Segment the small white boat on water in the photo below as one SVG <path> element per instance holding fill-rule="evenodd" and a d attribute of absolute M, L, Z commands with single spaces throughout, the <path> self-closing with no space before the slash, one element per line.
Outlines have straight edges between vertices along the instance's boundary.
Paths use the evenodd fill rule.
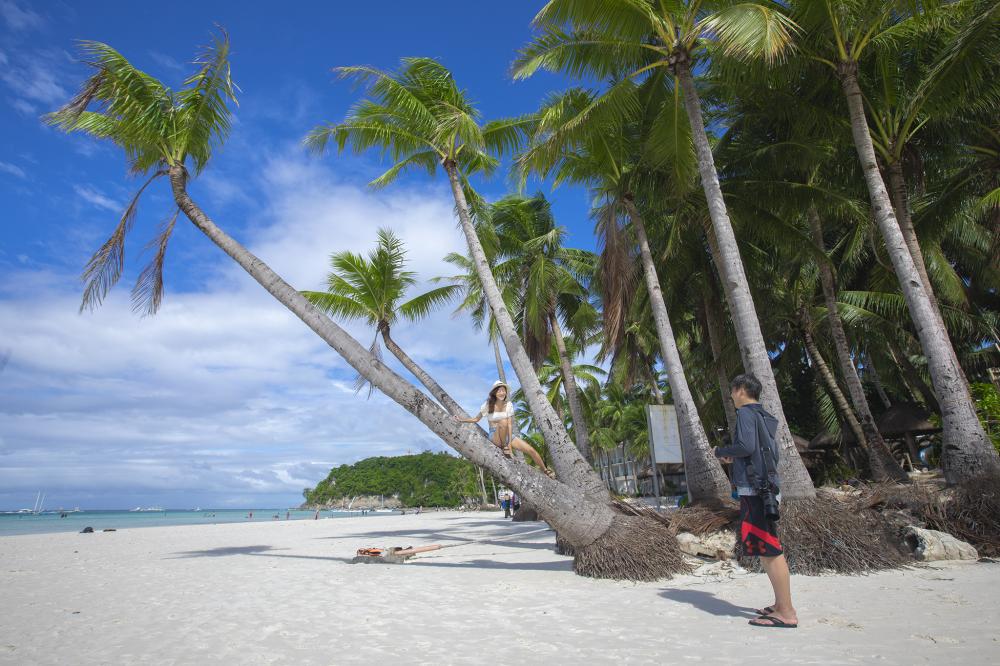
<path fill-rule="evenodd" d="M 138 506 L 134 508 L 129 510 L 131 512 L 139 512 L 143 511 L 142 507 Z"/>

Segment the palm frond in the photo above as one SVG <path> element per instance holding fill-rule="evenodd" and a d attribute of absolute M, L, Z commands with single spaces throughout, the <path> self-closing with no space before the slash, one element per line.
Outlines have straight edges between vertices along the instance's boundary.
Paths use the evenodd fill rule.
<path fill-rule="evenodd" d="M 179 207 L 170 218 L 162 226 L 160 232 L 146 247 L 148 249 L 155 246 L 157 250 L 153 258 L 140 274 L 138 279 L 132 291 L 132 311 L 137 312 L 141 311 L 143 315 L 152 315 L 157 312 L 162 302 L 163 290 L 163 268 L 165 260 L 166 250 L 180 212 Z"/>

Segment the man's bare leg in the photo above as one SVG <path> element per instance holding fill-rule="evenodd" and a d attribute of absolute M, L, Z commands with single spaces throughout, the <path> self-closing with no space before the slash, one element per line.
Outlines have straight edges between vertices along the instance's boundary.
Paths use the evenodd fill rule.
<path fill-rule="evenodd" d="M 790 574 L 784 554 L 774 557 L 760 557 L 760 560 L 772 586 L 776 599 L 771 615 L 788 624 L 797 624 L 798 620 L 796 611 L 792 604 L 790 588 Z M 765 619 L 751 620 L 752 624 L 768 625 L 773 623 Z"/>

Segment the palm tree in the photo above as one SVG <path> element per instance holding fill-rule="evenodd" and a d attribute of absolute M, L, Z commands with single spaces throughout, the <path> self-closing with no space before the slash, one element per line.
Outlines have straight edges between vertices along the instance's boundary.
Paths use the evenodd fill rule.
<path fill-rule="evenodd" d="M 574 440 L 582 456 L 590 463 L 590 446 L 588 428 L 571 366 L 560 317 L 572 328 L 579 329 L 596 318 L 596 312 L 589 302 L 589 291 L 582 281 L 594 270 L 592 253 L 563 247 L 564 228 L 556 225 L 548 201 L 539 193 L 535 197 L 508 196 L 490 205 L 490 219 L 494 227 L 498 245 L 498 259 L 494 269 L 500 283 L 508 283 L 518 300 L 514 320 L 519 322 L 526 351 L 536 368 L 551 349 L 550 338 L 555 344 L 564 380 L 563 385 L 572 419 Z"/>
<path fill-rule="evenodd" d="M 778 442 L 782 452 L 780 467 L 783 494 L 790 498 L 811 498 L 816 492 L 797 452 L 781 406 L 779 394 L 735 236 L 722 193 L 694 79 L 694 70 L 712 49 L 717 56 L 761 60 L 770 63 L 779 61 L 790 47 L 795 26 L 774 4 L 761 2 L 730 3 L 695 0 L 662 3 L 651 0 L 550 0 L 534 19 L 545 31 L 521 53 L 515 65 L 515 76 L 525 77 L 542 68 L 599 77 L 622 77 L 593 106 L 593 112 L 627 103 L 627 85 L 631 80 L 655 72 L 667 72 L 676 77 L 686 111 L 713 230 L 715 250 L 713 256 L 721 275 L 746 371 L 756 374 L 763 386 L 762 404 L 779 419 Z"/>
<path fill-rule="evenodd" d="M 802 46 L 809 57 L 830 67 L 839 78 L 850 116 L 851 133 L 871 200 L 873 213 L 910 312 L 917 335 L 927 360 L 936 396 L 941 408 L 944 448 L 942 463 L 947 481 L 954 484 L 999 468 L 1000 460 L 978 419 L 967 383 L 942 321 L 903 234 L 879 167 L 858 77 L 859 63 L 880 45 L 890 43 L 900 35 L 917 29 L 928 18 L 922 12 L 910 13 L 898 11 L 898 4 L 888 0 L 856 4 L 834 3 L 830 0 L 794 3 L 797 21 L 808 30 L 809 41 Z M 916 122 L 915 114 L 904 126 Z"/>
<path fill-rule="evenodd" d="M 263 262 L 214 223 L 186 191 L 192 165 L 198 174 L 210 160 L 214 147 L 224 139 L 230 124 L 228 103 L 236 96 L 230 76 L 228 37 L 223 35 L 197 59 L 198 69 L 177 93 L 138 69 L 111 47 L 97 42 L 83 42 L 83 49 L 94 74 L 84 82 L 78 95 L 64 107 L 47 117 L 47 121 L 67 132 L 77 131 L 110 141 L 124 149 L 131 172 L 150 175 L 152 179 L 168 176 L 175 204 L 191 222 L 280 302 L 336 351 L 360 374 L 473 463 L 483 466 L 530 501 L 559 532 L 560 536 L 577 548 L 576 570 L 587 575 L 648 579 L 666 576 L 677 569 L 667 536 L 651 526 L 638 525 L 664 549 L 635 556 L 634 541 L 629 540 L 623 518 L 615 514 L 607 501 L 593 501 L 576 486 L 554 481 L 526 465 L 509 461 L 475 427 L 456 423 L 446 411 L 386 366 Z M 132 203 L 110 239 L 88 264 L 84 306 L 96 306 L 120 276 L 125 237 L 131 227 L 137 198 Z M 150 309 L 155 310 L 162 296 L 161 260 L 147 279 Z"/>
<path fill-rule="evenodd" d="M 640 207 L 648 201 L 647 192 L 668 189 L 683 191 L 690 180 L 690 138 L 675 106 L 674 97 L 661 76 L 652 77 L 641 87 L 628 90 L 635 99 L 632 114 L 597 118 L 595 114 L 581 123 L 580 116 L 596 102 L 592 94 L 576 89 L 550 99 L 539 113 L 531 147 L 517 159 L 522 170 L 534 170 L 545 176 L 554 175 L 556 184 L 565 181 L 588 183 L 595 191 L 596 198 L 605 202 L 597 214 L 599 235 L 603 240 L 600 283 L 604 291 L 606 340 L 612 346 L 619 342 L 625 329 L 622 320 L 634 292 L 628 245 L 638 246 L 640 263 L 663 359 L 674 400 L 685 458 L 685 470 L 692 501 L 716 501 L 729 497 L 729 482 L 712 451 L 692 397 L 666 307 Z M 627 230 L 618 228 L 623 218 L 629 220 L 636 240 L 626 240 Z M 666 133 L 661 130 L 669 125 L 674 131 Z"/>
<path fill-rule="evenodd" d="M 548 403 L 519 337 L 515 325 L 495 279 L 474 225 L 466 193 L 471 190 L 468 179 L 472 174 L 493 172 L 500 162 L 493 154 L 516 148 L 528 120 L 523 118 L 494 121 L 480 126 L 478 112 L 444 66 L 430 58 L 408 58 L 403 60 L 399 72 L 388 72 L 365 66 L 337 68 L 340 74 L 367 85 L 370 97 L 356 104 L 342 123 L 317 127 L 306 137 L 306 145 L 321 152 L 332 138 L 342 152 L 349 144 L 358 153 L 377 147 L 395 163 L 371 183 L 375 187 L 389 185 L 405 171 L 417 168 L 433 174 L 440 165 L 448 175 L 458 215 L 480 283 L 497 324 L 509 358 L 551 453 L 555 469 L 561 480 L 575 485 L 595 501 L 607 502 L 608 495 L 599 478 L 571 441 L 565 428 Z"/>
<path fill-rule="evenodd" d="M 376 358 L 380 357 L 378 341 L 379 334 L 390 351 L 431 393 L 452 415 L 466 416 L 462 409 L 434 379 L 407 355 L 391 337 L 391 328 L 399 316 L 413 322 L 425 318 L 433 308 L 451 300 L 459 289 L 455 286 L 444 286 L 433 289 L 401 303 L 406 291 L 417 283 L 415 273 L 403 270 L 405 263 L 405 251 L 402 241 L 389 230 L 379 229 L 377 247 L 369 253 L 368 259 L 349 251 L 335 253 L 331 258 L 332 270 L 327 277 L 327 292 L 306 291 L 302 292 L 316 307 L 330 315 L 347 320 L 364 320 L 376 329 L 376 337 L 369 350 Z"/>

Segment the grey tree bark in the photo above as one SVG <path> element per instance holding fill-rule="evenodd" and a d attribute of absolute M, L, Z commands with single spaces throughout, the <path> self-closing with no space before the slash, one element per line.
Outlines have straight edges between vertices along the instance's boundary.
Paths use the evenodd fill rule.
<path fill-rule="evenodd" d="M 819 265 L 820 280 L 827 312 L 827 320 L 830 327 L 838 361 L 855 412 L 864 437 L 857 440 L 866 450 L 873 477 L 877 480 L 891 480 L 908 483 L 909 478 L 894 457 L 877 428 L 859 376 L 851 354 L 843 324 L 839 314 L 836 295 L 836 283 L 832 267 L 823 260 Z M 807 215 L 814 243 L 825 254 L 825 244 L 820 216 L 815 206 L 810 206 Z"/>
<path fill-rule="evenodd" d="M 379 329 L 386 347 L 401 363 L 409 371 L 426 387 L 433 397 L 439 401 L 450 414 L 464 417 L 468 416 L 464 411 L 436 381 L 403 351 L 391 337 L 390 328 L 387 324 L 381 324 Z"/>
<path fill-rule="evenodd" d="M 511 316 L 505 305 L 472 222 L 455 162 L 447 161 L 443 165 L 448 175 L 456 205 L 458 216 L 483 290 L 491 309 L 510 361 L 520 382 L 523 393 L 537 425 L 548 445 L 554 468 L 561 481 L 574 485 L 593 501 L 600 503 L 610 501 L 610 496 L 600 479 L 575 446 L 545 395 L 532 365 L 522 345 Z"/>
<path fill-rule="evenodd" d="M 195 204 L 186 191 L 187 171 L 180 165 L 170 167 L 170 180 L 175 201 L 192 223 L 233 259 L 273 296 L 326 342 L 354 368 L 380 390 L 413 415 L 462 455 L 477 465 L 481 465 L 527 498 L 566 540 L 577 547 L 591 544 L 611 529 L 616 519 L 608 502 L 594 502 L 579 488 L 552 480 L 537 470 L 506 458 L 473 425 L 456 423 L 446 411 L 386 366 L 334 322 L 319 311 L 303 296 L 262 261 L 221 229 Z"/>
<path fill-rule="evenodd" d="M 738 246 L 724 200 L 701 112 L 700 101 L 692 76 L 690 58 L 685 52 L 674 55 L 674 70 L 681 84 L 685 106 L 696 151 L 701 179 L 718 248 L 717 265 L 732 318 L 745 369 L 755 375 L 762 384 L 761 404 L 778 419 L 777 444 L 782 449 L 778 469 L 782 482 L 782 495 L 790 499 L 815 497 L 815 487 L 797 451 L 783 411 L 769 356 L 766 348 L 740 255 Z"/>
<path fill-rule="evenodd" d="M 555 339 L 565 391 L 573 424 L 573 430 L 576 445 L 581 455 L 588 463 L 592 464 L 591 448 L 588 427 L 579 397 L 578 389 L 566 348 L 560 324 L 557 315 L 552 314 L 550 318 L 550 325 Z"/>
<path fill-rule="evenodd" d="M 623 202 L 635 229 L 648 293 L 662 357 L 666 370 L 677 417 L 684 461 L 685 476 L 692 502 L 716 502 L 730 497 L 730 485 L 720 463 L 713 453 L 699 416 L 688 384 L 653 260 L 643 219 L 634 202 L 626 196 Z"/>
<path fill-rule="evenodd" d="M 852 62 L 840 63 L 838 71 L 850 114 L 852 135 L 868 188 L 874 215 L 909 309 L 916 333 L 927 360 L 933 386 L 941 408 L 943 435 L 942 466 L 947 483 L 955 484 L 1000 468 L 1000 460 L 977 417 L 971 396 L 947 333 L 925 288 L 894 213 L 885 184 L 879 171 L 863 105 L 863 95 L 857 80 L 857 64 Z"/>
<path fill-rule="evenodd" d="M 717 302 L 707 289 L 703 297 L 707 332 L 721 398 L 729 431 L 734 432 L 736 424 L 736 413 L 730 389 L 730 377 L 723 358 L 722 347 L 722 324 Z"/>
<path fill-rule="evenodd" d="M 497 370 L 497 377 L 506 384 L 506 377 L 498 341 L 495 336 L 491 340 L 495 355 L 495 359 Z"/>

